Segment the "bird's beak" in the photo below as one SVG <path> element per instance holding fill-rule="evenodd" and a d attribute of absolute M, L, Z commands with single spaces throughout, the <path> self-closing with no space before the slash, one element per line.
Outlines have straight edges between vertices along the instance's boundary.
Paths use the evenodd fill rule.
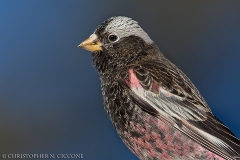
<path fill-rule="evenodd" d="M 77 46 L 82 48 L 84 49 L 92 52 L 102 50 L 101 45 L 102 47 L 102 45 L 99 40 L 96 34 L 92 34 L 91 36 L 80 44 Z"/>

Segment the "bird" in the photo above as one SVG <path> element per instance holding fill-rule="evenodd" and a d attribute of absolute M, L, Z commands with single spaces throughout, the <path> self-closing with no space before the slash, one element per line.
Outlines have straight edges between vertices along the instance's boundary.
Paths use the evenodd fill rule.
<path fill-rule="evenodd" d="M 92 52 L 93 64 L 96 68 L 100 76 L 104 107 L 112 123 L 118 134 L 127 147 L 141 160 L 206 160 L 240 160 L 240 140 L 214 115 L 206 102 L 189 78 L 175 65 L 167 59 L 149 36 L 139 25 L 137 21 L 125 16 L 117 16 L 107 19 L 98 26 L 90 37 L 77 46 Z"/>

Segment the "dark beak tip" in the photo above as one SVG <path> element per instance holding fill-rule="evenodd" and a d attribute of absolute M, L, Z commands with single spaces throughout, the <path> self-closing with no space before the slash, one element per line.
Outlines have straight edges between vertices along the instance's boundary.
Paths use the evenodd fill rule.
<path fill-rule="evenodd" d="M 80 48 L 82 48 L 82 43 L 77 46 Z"/>

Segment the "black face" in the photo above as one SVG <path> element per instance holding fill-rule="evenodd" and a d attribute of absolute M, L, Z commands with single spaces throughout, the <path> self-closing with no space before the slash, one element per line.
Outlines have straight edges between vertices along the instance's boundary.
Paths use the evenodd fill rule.
<path fill-rule="evenodd" d="M 110 69 L 123 67 L 134 62 L 138 57 L 143 55 L 143 51 L 146 44 L 141 38 L 136 36 L 132 36 L 126 37 L 119 39 L 120 38 L 116 35 L 109 34 L 109 35 L 99 33 L 101 34 L 97 35 L 99 37 L 100 41 L 103 45 L 102 47 L 102 51 L 98 51 L 94 53 L 93 52 L 94 63 L 99 70 L 99 72 L 103 72 L 104 69 Z"/>
<path fill-rule="evenodd" d="M 124 37 L 120 37 L 120 36 L 114 33 L 109 33 L 109 32 L 105 30 L 108 25 L 114 18 L 110 18 L 102 23 L 94 32 L 97 36 L 102 45 L 102 47 L 101 45 L 102 51 L 97 51 L 93 53 L 93 61 L 97 68 L 100 73 L 106 72 L 107 70 L 116 69 L 120 68 L 135 62 L 140 56 L 145 56 L 143 55 L 147 52 L 144 52 L 144 48 L 149 45 L 141 38 L 135 35 L 129 34 L 125 34 L 129 36 Z"/>

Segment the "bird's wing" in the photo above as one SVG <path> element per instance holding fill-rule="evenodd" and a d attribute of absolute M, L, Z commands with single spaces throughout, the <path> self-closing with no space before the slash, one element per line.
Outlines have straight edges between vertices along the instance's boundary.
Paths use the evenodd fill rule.
<path fill-rule="evenodd" d="M 129 69 L 129 77 L 126 82 L 130 89 L 130 94 L 133 100 L 145 111 L 154 116 L 163 118 L 168 124 L 174 127 L 204 147 L 224 158 L 229 159 L 240 158 L 240 142 L 229 129 L 214 116 L 204 100 L 191 82 L 177 67 L 170 63 L 164 65 L 159 63 L 155 64 L 151 62 L 144 66 L 135 66 Z"/>

